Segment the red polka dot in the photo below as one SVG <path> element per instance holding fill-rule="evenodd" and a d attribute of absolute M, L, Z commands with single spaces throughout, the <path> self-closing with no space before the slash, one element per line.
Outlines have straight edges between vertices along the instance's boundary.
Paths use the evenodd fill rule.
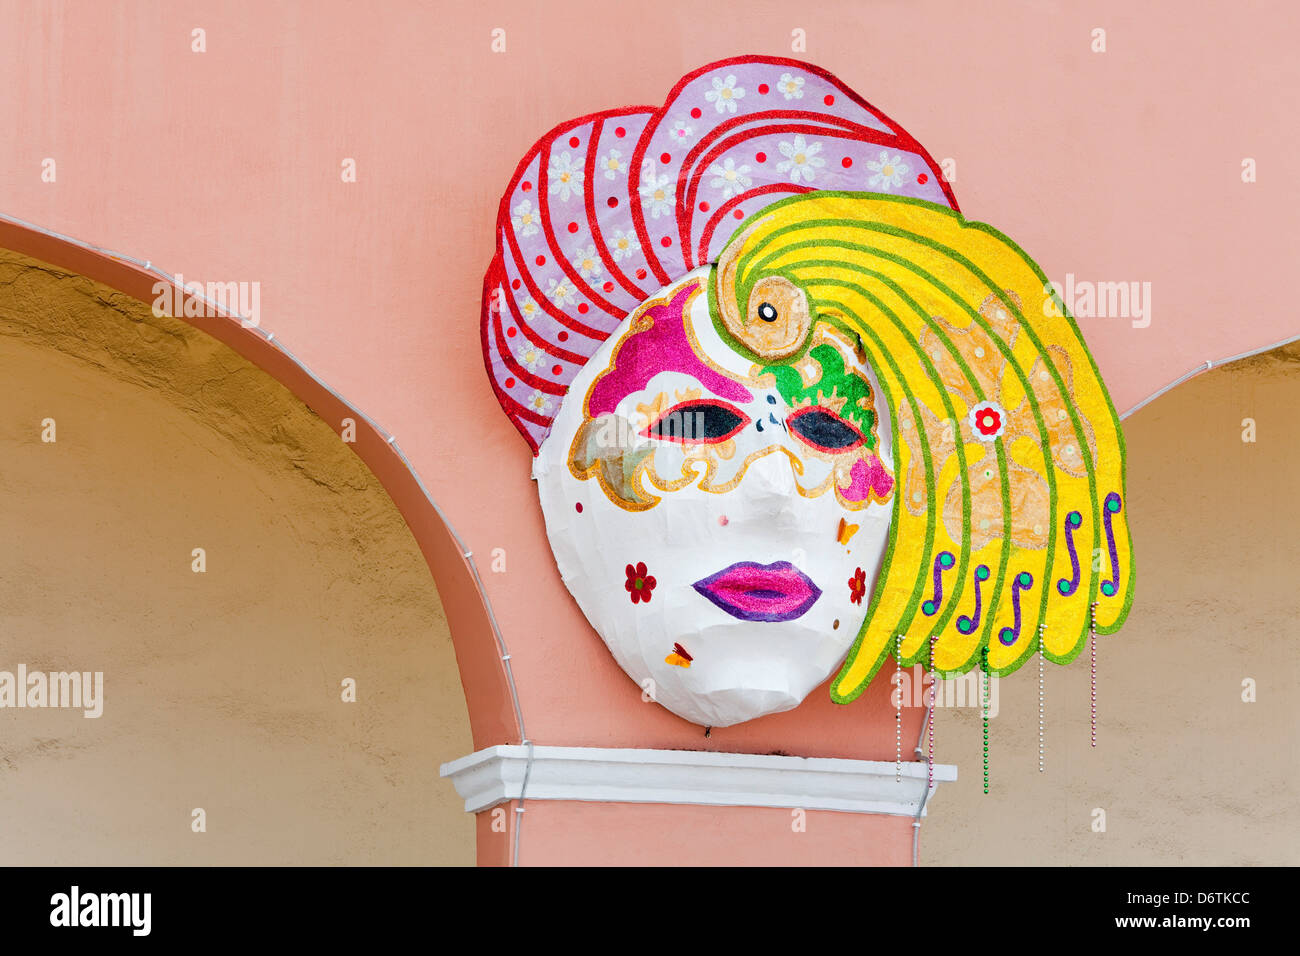
<path fill-rule="evenodd" d="M 831 94 L 827 94 L 824 98 L 824 104 L 828 106 L 833 105 L 835 101 L 835 97 Z"/>
<path fill-rule="evenodd" d="M 610 208 L 614 208 L 618 206 L 619 202 L 618 197 L 612 196 L 607 199 L 607 204 Z"/>
<path fill-rule="evenodd" d="M 766 95 L 769 91 L 769 87 L 767 83 L 763 83 L 758 85 L 758 91 L 760 95 Z"/>
<path fill-rule="evenodd" d="M 621 138 L 625 137 L 626 133 L 625 128 L 620 126 L 616 128 L 615 133 L 616 137 Z"/>
<path fill-rule="evenodd" d="M 765 163 L 767 158 L 765 152 L 758 152 L 755 157 L 756 162 L 761 163 Z"/>
<path fill-rule="evenodd" d="M 505 388 L 509 389 L 514 387 L 516 383 L 514 378 L 507 378 L 504 383 Z"/>
<path fill-rule="evenodd" d="M 521 187 L 522 191 L 527 192 L 532 189 L 532 185 L 530 181 L 525 181 L 521 183 Z"/>
<path fill-rule="evenodd" d="M 512 281 L 511 285 L 512 289 L 517 290 L 521 287 L 521 281 L 517 278 Z"/>
<path fill-rule="evenodd" d="M 852 158 L 846 156 L 842 159 L 841 164 L 845 169 L 851 168 L 853 164 Z"/>
<path fill-rule="evenodd" d="M 734 211 L 734 215 L 736 219 L 744 219 L 744 211 L 738 208 Z"/>
<path fill-rule="evenodd" d="M 606 281 L 602 287 L 604 292 L 608 293 L 613 291 L 614 287 L 614 283 L 611 281 Z"/>
<path fill-rule="evenodd" d="M 567 341 L 568 337 L 569 337 L 567 331 L 561 330 L 558 334 L 558 340 L 562 342 Z"/>
<path fill-rule="evenodd" d="M 583 506 L 581 502 L 575 504 L 576 513 L 580 513 L 579 514 L 583 512 Z"/>
<path fill-rule="evenodd" d="M 567 228 L 570 233 L 574 233 L 578 232 L 579 228 L 577 221 L 569 223 Z"/>
<path fill-rule="evenodd" d="M 702 114 L 700 108 L 693 108 L 690 113 L 691 117 L 696 119 L 700 118 Z"/>
<path fill-rule="evenodd" d="M 577 148 L 580 142 L 579 138 L 575 136 L 569 139 L 569 146 L 572 148 Z"/>
<path fill-rule="evenodd" d="M 506 333 L 508 337 L 512 338 L 516 336 L 518 330 L 514 327 L 508 328 Z"/>
<path fill-rule="evenodd" d="M 667 236 L 663 236 L 660 241 L 661 246 L 666 248 L 672 246 L 672 239 Z"/>
<path fill-rule="evenodd" d="M 552 368 L 552 373 L 557 376 L 561 375 L 563 371 L 563 367 L 557 364 Z"/>
<path fill-rule="evenodd" d="M 704 201 L 699 203 L 699 210 L 702 212 L 708 212 L 710 207 L 708 202 Z"/>
<path fill-rule="evenodd" d="M 589 310 L 588 304 L 584 302 L 578 305 L 578 312 L 581 314 L 586 314 Z"/>
<path fill-rule="evenodd" d="M 636 273 L 636 279 L 641 280 L 646 279 L 647 273 L 645 269 L 638 269 Z"/>
<path fill-rule="evenodd" d="M 666 152 L 661 154 L 660 158 L 660 162 L 666 165 L 671 162 L 671 155 Z"/>
<path fill-rule="evenodd" d="M 925 185 L 928 181 L 928 175 L 925 173 L 921 173 L 917 178 L 918 184 Z"/>
<path fill-rule="evenodd" d="M 546 261 L 546 257 L 543 255 L 538 255 L 535 260 L 536 266 L 541 266 L 545 265 Z"/>

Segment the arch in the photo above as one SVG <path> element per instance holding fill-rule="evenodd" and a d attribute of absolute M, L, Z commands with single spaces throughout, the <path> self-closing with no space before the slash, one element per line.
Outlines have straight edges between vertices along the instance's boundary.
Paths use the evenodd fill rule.
<path fill-rule="evenodd" d="M 497 744 L 524 742 L 523 723 L 505 646 L 482 588 L 472 556 L 410 466 L 395 439 L 306 368 L 273 334 L 241 325 L 237 319 L 204 308 L 189 316 L 179 307 L 175 318 L 226 346 L 286 389 L 338 433 L 345 417 L 355 421 L 354 452 L 382 486 L 410 530 L 436 583 L 450 630 L 475 749 Z M 148 263 L 133 262 L 30 225 L 0 218 L 0 249 L 99 284 L 147 305 L 155 301 L 157 281 L 171 279 Z M 484 859 L 481 845 L 479 862 L 505 862 Z M 188 292 L 183 301 L 198 300 Z"/>

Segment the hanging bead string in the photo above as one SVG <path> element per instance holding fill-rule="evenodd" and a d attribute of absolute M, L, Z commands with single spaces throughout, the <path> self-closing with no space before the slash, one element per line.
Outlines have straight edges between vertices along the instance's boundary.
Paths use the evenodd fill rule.
<path fill-rule="evenodd" d="M 989 790 L 989 686 L 988 651 L 987 646 L 982 649 L 982 707 L 983 729 L 983 758 L 984 792 L 987 796 Z"/>
<path fill-rule="evenodd" d="M 1039 765 L 1039 772 L 1044 773 L 1045 743 L 1045 724 L 1044 719 L 1045 697 L 1044 672 L 1044 655 L 1043 638 L 1045 623 L 1040 623 L 1038 631 L 1038 676 L 1039 682 L 1038 695 Z"/>
<path fill-rule="evenodd" d="M 1096 617 L 1097 602 L 1093 602 L 1090 608 L 1091 673 L 1091 745 L 1094 749 L 1097 744 L 1097 683 L 1096 674 L 1097 652 Z"/>
<path fill-rule="evenodd" d="M 896 710 L 896 782 L 901 782 L 901 770 L 902 710 L 903 698 L 901 660 L 901 651 L 902 635 L 896 635 L 896 673 L 895 682 L 897 687 L 898 703 Z"/>
<path fill-rule="evenodd" d="M 934 668 L 934 652 L 937 636 L 931 636 L 929 644 L 929 662 L 931 681 L 929 695 L 928 722 L 928 787 L 931 792 L 934 788 L 934 778 L 933 774 L 934 760 L 934 709 L 936 689 L 936 684 Z"/>

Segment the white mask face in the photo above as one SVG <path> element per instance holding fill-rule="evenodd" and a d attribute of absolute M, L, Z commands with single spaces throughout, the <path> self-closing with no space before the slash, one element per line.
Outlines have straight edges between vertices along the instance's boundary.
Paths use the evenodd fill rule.
<path fill-rule="evenodd" d="M 755 364 L 712 319 L 708 303 L 709 266 L 669 286 L 630 315 L 592 357 L 572 384 L 534 464 L 548 535 L 563 580 L 622 668 L 654 699 L 674 713 L 705 726 L 725 726 L 795 707 L 840 665 L 863 623 L 887 542 L 894 486 L 889 421 L 873 375 L 847 334 L 814 321 L 808 349 L 794 363 Z M 764 301 L 757 314 L 766 322 L 775 309 Z"/>

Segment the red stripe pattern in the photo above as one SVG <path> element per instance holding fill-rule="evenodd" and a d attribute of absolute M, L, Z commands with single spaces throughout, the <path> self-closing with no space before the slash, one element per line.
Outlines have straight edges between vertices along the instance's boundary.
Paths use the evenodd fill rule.
<path fill-rule="evenodd" d="M 750 56 L 720 61 L 692 72 L 676 84 L 663 107 L 608 110 L 559 125 L 535 144 L 520 163 L 499 207 L 496 253 L 483 282 L 482 342 L 489 379 L 503 408 L 536 454 L 570 383 L 595 350 L 643 300 L 696 267 L 713 261 L 742 221 L 787 196 L 818 190 L 897 193 L 958 208 L 938 165 L 909 134 L 828 73 L 806 63 L 781 58 Z"/>

